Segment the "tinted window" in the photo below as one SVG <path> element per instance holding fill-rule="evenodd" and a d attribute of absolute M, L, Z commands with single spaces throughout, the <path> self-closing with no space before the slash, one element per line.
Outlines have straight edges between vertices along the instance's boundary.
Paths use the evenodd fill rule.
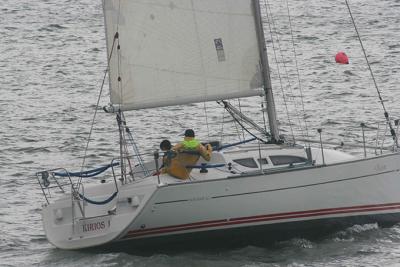
<path fill-rule="evenodd" d="M 307 162 L 307 159 L 303 157 L 298 156 L 282 155 L 276 155 L 274 156 L 270 156 L 270 159 L 274 166 L 275 165 L 283 165 L 295 163 L 302 163 Z"/>
<path fill-rule="evenodd" d="M 258 159 L 256 160 L 260 163 L 258 164 L 264 165 L 268 164 L 268 162 L 266 158 L 260 158 L 262 159 Z"/>
<path fill-rule="evenodd" d="M 258 168 L 257 164 L 253 158 L 244 158 L 242 159 L 237 159 L 233 160 L 234 162 L 246 167 L 251 168 Z"/>

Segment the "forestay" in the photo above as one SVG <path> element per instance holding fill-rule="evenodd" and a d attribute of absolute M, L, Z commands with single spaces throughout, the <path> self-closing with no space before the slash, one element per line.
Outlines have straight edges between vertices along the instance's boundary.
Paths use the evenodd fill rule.
<path fill-rule="evenodd" d="M 108 50 L 111 54 L 114 35 L 118 32 L 119 37 L 116 43 L 120 43 L 120 51 L 115 48 L 109 63 L 110 73 L 111 103 L 122 110 L 128 110 L 224 99 L 257 95 L 262 94 L 262 77 L 260 63 L 260 50 L 258 45 L 252 0 L 122 0 L 103 0 Z"/>

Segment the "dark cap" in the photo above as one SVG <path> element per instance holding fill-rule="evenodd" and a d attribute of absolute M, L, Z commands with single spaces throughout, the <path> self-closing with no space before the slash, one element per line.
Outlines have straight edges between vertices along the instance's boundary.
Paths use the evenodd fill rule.
<path fill-rule="evenodd" d="M 162 151 L 166 151 L 171 149 L 172 146 L 169 140 L 163 140 L 160 144 L 160 148 Z"/>
<path fill-rule="evenodd" d="M 195 137 L 195 134 L 193 130 L 191 129 L 187 129 L 184 134 L 185 137 Z"/>

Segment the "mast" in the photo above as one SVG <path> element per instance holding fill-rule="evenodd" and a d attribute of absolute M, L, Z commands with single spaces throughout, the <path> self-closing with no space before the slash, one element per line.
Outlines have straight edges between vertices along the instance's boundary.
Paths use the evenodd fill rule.
<path fill-rule="evenodd" d="M 265 42 L 264 32 L 261 17 L 260 4 L 259 0 L 253 0 L 253 5 L 254 11 L 257 36 L 258 41 L 259 45 L 261 64 L 263 81 L 264 87 L 265 97 L 267 105 L 267 110 L 269 125 L 271 136 L 271 140 L 274 144 L 280 141 L 280 140 L 278 127 L 274 100 L 270 75 L 270 71 L 268 59 L 267 50 Z"/>

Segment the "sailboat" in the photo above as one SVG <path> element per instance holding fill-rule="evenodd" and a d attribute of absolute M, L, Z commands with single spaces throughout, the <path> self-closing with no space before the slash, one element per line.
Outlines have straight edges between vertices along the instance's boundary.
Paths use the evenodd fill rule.
<path fill-rule="evenodd" d="M 129 241 L 129 248 L 179 244 L 189 247 L 202 242 L 208 244 L 220 241 L 253 243 L 260 239 L 284 238 L 291 233 L 299 234 L 303 232 L 322 233 L 331 229 L 362 223 L 378 223 L 389 226 L 400 221 L 400 155 L 397 151 L 396 135 L 393 130 L 394 144 L 389 152 L 361 158 L 335 149 L 325 147 L 322 141 L 315 146 L 298 144 L 280 135 L 274 101 L 259 0 L 150 0 L 103 0 L 108 58 L 111 103 L 104 110 L 116 116 L 120 134 L 120 155 L 108 165 L 90 170 L 75 172 L 61 168 L 37 172 L 36 176 L 46 200 L 41 211 L 46 238 L 57 248 L 72 250 L 117 244 Z M 124 112 L 136 110 L 203 102 L 219 101 L 237 121 L 253 125 L 260 133 L 252 138 L 228 144 L 212 141 L 213 150 L 209 161 L 200 159 L 192 165 L 189 179 L 179 179 L 168 173 L 157 172 L 163 163 L 162 152 L 155 151 L 153 159 L 146 160 L 141 157 L 125 120 Z M 231 104 L 228 100 L 258 95 L 265 98 L 269 130 L 259 127 Z M 100 183 L 84 183 L 85 177 L 100 176 Z M 136 154 L 126 152 L 131 144 L 135 148 Z"/>

